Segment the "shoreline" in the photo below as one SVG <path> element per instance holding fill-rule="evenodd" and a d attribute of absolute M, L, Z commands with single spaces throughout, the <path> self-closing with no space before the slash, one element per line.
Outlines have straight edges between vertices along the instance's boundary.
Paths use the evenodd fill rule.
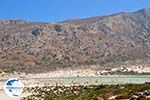
<path fill-rule="evenodd" d="M 118 67 L 106 69 L 97 69 L 93 68 L 93 70 L 90 66 L 90 68 L 82 69 L 83 68 L 79 69 L 73 68 L 74 69 L 69 68 L 59 69 L 51 71 L 49 71 L 42 73 L 28 73 L 18 72 L 16 71 L 12 73 L 1 72 L 0 74 L 0 78 L 5 78 L 16 77 L 25 78 L 29 77 L 36 78 L 53 77 L 95 77 L 104 76 L 102 75 L 106 76 L 117 75 L 115 76 L 122 75 L 144 75 L 149 74 L 150 76 L 150 68 L 149 66 L 145 66 L 145 67 L 141 65 L 137 66 L 133 66 L 127 67 L 121 66 L 123 67 Z"/>
<path fill-rule="evenodd" d="M 150 75 L 108 75 L 110 76 L 106 75 L 101 75 L 103 76 L 89 77 L 53 77 L 37 78 L 17 78 L 22 81 L 24 85 L 24 87 L 35 87 L 52 86 L 78 86 L 83 85 L 87 86 L 92 85 L 109 84 L 107 85 L 116 84 L 123 84 L 130 83 L 137 84 L 141 84 L 146 82 L 150 82 Z M 3 89 L 5 83 L 7 79 L 6 79 L 0 82 L 0 89 Z"/>

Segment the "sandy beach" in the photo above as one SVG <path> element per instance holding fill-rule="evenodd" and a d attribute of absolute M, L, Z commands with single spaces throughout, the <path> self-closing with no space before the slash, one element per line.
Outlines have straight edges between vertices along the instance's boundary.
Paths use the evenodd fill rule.
<path fill-rule="evenodd" d="M 7 96 L 9 95 L 5 94 L 4 90 L 1 89 L 0 92 L 0 97 L 4 99 L 2 100 L 21 100 L 22 98 L 27 96 L 31 94 L 32 93 L 23 93 L 19 96 L 15 97 Z"/>
<path fill-rule="evenodd" d="M 66 69 L 62 70 L 59 70 L 43 73 L 31 74 L 27 74 L 23 73 L 19 74 L 17 72 L 12 74 L 2 73 L 0 79 L 0 97 L 4 98 L 4 100 L 19 100 L 23 97 L 25 97 L 30 94 L 28 93 L 24 93 L 18 97 L 10 97 L 5 94 L 3 90 L 4 84 L 7 79 L 12 78 L 16 78 L 20 79 L 23 83 L 25 87 L 31 87 L 40 86 L 38 87 L 47 86 L 65 85 L 78 85 L 99 84 L 103 82 L 104 83 L 108 83 L 112 81 L 115 82 L 115 81 L 118 82 L 119 80 L 120 79 L 116 80 L 118 79 L 110 80 L 114 77 L 118 78 L 117 77 L 121 79 L 122 78 L 129 79 L 123 82 L 125 83 L 128 81 L 130 81 L 132 84 L 134 81 L 138 83 L 138 79 L 134 80 L 134 77 L 133 80 L 129 78 L 125 78 L 125 76 L 123 75 L 112 75 L 106 74 L 106 75 L 104 74 L 109 72 L 106 70 L 101 70 L 83 69 L 77 69 L 79 70 L 73 69 Z M 149 67 L 137 66 L 132 66 L 125 69 L 121 68 L 118 68 L 120 69 L 115 68 L 110 71 L 114 71 L 121 70 L 123 71 L 127 69 L 128 71 L 134 71 L 139 73 L 143 73 L 144 72 L 148 73 L 150 72 L 150 68 Z M 107 79 L 111 81 L 108 81 L 104 80 L 105 78 L 109 78 Z M 150 81 L 150 80 L 145 79 L 145 82 Z M 98 79 L 98 77 L 100 77 L 103 79 Z M 140 80 L 140 78 L 139 76 L 139 80 Z M 145 76 L 148 77 L 150 76 Z M 141 82 L 139 81 L 139 83 Z M 100 80 L 102 81 L 99 81 Z"/>

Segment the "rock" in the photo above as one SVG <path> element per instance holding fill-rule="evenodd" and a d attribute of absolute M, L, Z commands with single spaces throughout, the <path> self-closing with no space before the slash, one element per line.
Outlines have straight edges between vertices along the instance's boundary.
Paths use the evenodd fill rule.
<path fill-rule="evenodd" d="M 36 36 L 42 35 L 43 30 L 39 28 L 34 28 L 32 32 L 33 35 Z"/>
<path fill-rule="evenodd" d="M 119 13 L 108 16 L 87 18 L 87 19 L 70 20 L 58 23 L 44 23 L 23 21 L 14 20 L 0 21 L 0 60 L 9 61 L 16 61 L 18 65 L 22 63 L 17 59 L 22 59 L 20 55 L 27 55 L 34 56 L 37 61 L 25 63 L 31 65 L 36 66 L 39 64 L 49 66 L 53 66 L 53 61 L 60 60 L 56 62 L 61 62 L 62 66 L 74 66 L 96 64 L 101 65 L 98 67 L 109 65 L 109 66 L 123 64 L 126 62 L 137 64 L 139 63 L 149 64 L 150 46 L 150 17 L 149 19 L 150 13 L 150 9 L 145 9 L 136 12 L 130 13 Z M 0 65 L 5 65 L 5 63 L 1 63 Z M 140 63 L 139 60 L 139 59 L 142 59 Z M 58 63 L 54 65 L 59 65 Z M 16 59 L 16 55 L 18 58 Z M 36 63 L 41 62 L 43 63 Z"/>

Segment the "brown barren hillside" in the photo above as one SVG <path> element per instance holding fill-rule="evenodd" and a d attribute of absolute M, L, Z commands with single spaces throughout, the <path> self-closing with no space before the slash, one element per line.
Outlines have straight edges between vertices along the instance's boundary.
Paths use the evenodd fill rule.
<path fill-rule="evenodd" d="M 93 65 L 98 64 L 103 66 L 108 64 L 113 65 L 120 63 L 128 62 L 133 63 L 144 63 L 148 64 L 150 57 L 150 9 L 143 9 L 136 12 L 130 13 L 120 13 L 108 16 L 96 17 L 88 18 L 86 19 L 68 20 L 58 23 L 46 23 L 34 22 L 18 20 L 6 20 L 0 21 L 0 69 L 11 68 L 21 68 L 23 71 L 26 68 L 41 68 L 45 65 L 48 70 L 48 68 L 57 67 L 57 68 L 68 67 L 83 65 Z"/>

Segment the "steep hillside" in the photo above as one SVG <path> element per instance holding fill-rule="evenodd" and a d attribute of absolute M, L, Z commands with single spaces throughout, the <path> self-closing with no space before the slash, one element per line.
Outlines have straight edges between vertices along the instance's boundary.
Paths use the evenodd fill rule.
<path fill-rule="evenodd" d="M 46 70 L 50 68 L 57 67 L 57 68 L 77 66 L 84 65 L 93 65 L 98 64 L 103 66 L 108 64 L 113 65 L 120 63 L 128 62 L 133 63 L 149 63 L 150 53 L 150 9 L 143 9 L 136 12 L 130 13 L 120 13 L 108 16 L 96 17 L 84 19 L 72 20 L 67 20 L 63 22 L 57 23 L 47 23 L 33 22 L 18 20 L 10 20 L 0 21 L 0 68 L 3 69 L 7 68 L 12 69 L 21 68 L 23 71 L 27 68 L 42 68 L 44 69 L 44 66 L 46 66 Z"/>

